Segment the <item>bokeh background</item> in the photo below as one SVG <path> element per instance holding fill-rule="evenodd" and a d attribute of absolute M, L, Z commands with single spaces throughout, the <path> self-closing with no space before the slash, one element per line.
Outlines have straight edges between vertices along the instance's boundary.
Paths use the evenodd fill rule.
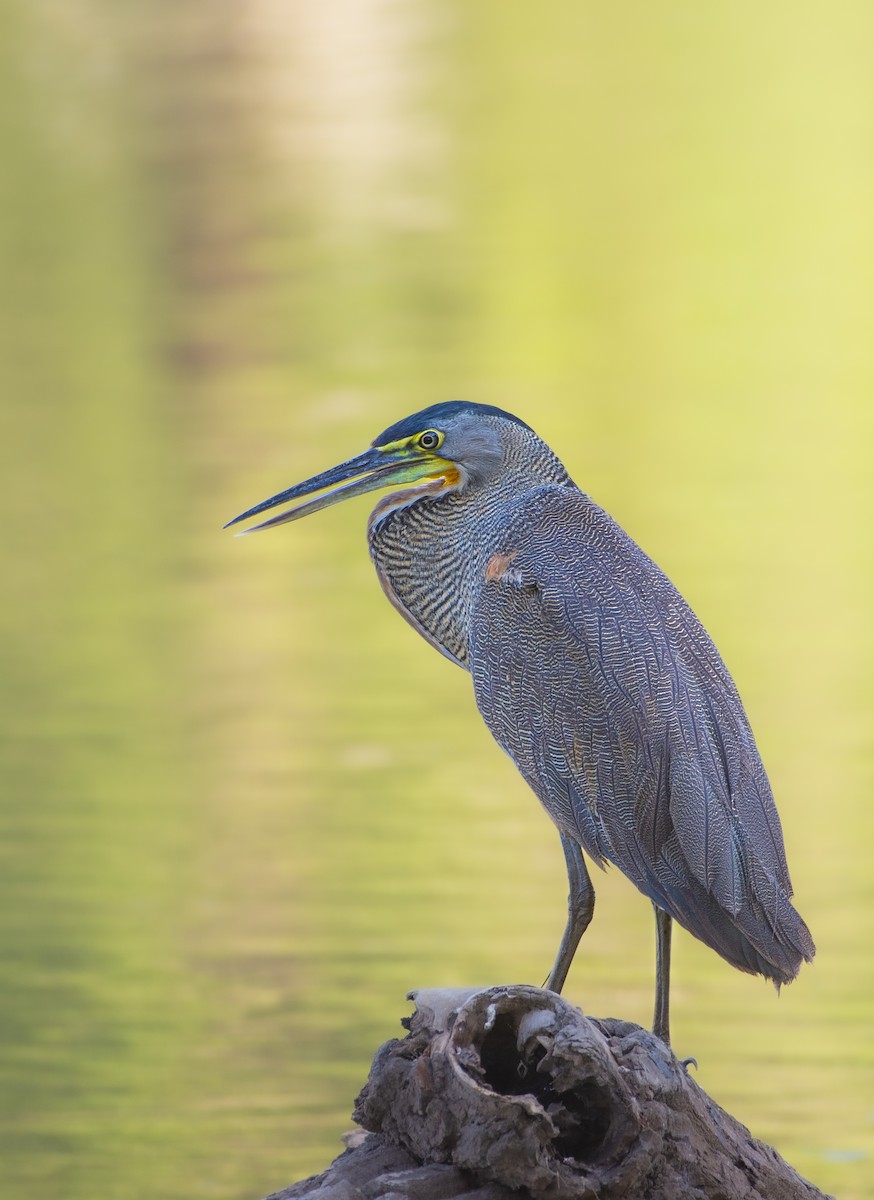
<path fill-rule="evenodd" d="M 543 980 L 563 923 L 566 886 L 558 837 L 477 719 L 468 679 L 419 640 L 383 600 L 364 549 L 365 500 L 242 542 L 220 529 L 240 509 L 363 448 L 391 421 L 443 398 L 498 403 L 533 424 L 588 489 L 672 576 L 708 626 L 738 680 L 779 800 L 798 902 L 820 945 L 816 961 L 784 994 L 732 970 L 682 932 L 675 938 L 674 1040 L 710 1093 L 822 1187 L 848 1200 L 874 1197 L 874 813 L 874 552 L 874 8 L 866 0 L 598 5 L 581 0 L 539 6 L 484 0 L 151 0 L 7 0 L 0 17 L 0 383 L 3 457 L 2 766 L 0 1060 L 3 1193 L 19 1199 L 257 1197 L 329 1163 L 376 1045 L 396 1033 L 412 986 Z M 589 1013 L 650 1020 L 654 971 L 650 906 L 616 872 L 596 880 L 600 902 L 567 990 Z"/>

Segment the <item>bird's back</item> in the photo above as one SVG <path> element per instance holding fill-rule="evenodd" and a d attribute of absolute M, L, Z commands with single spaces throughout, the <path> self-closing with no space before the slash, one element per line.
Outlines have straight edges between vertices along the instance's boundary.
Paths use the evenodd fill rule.
<path fill-rule="evenodd" d="M 793 906 L 780 824 L 767 778 L 734 683 L 706 631 L 666 576 L 598 506 L 575 488 L 549 486 L 520 497 L 509 517 L 493 530 L 469 618 L 468 654 L 478 705 L 494 736 L 515 762 L 561 830 L 578 841 L 597 862 L 612 861 L 650 898 L 738 968 L 786 983 L 815 951 L 809 932 Z"/>

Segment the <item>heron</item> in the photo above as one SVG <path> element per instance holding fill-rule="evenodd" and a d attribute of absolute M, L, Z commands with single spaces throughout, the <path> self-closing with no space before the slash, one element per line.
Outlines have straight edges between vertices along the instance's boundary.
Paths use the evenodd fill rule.
<path fill-rule="evenodd" d="M 612 863 L 653 903 L 656 932 L 654 1034 L 670 1047 L 670 971 L 672 924 L 676 921 L 740 971 L 786 985 L 816 953 L 811 934 L 793 904 L 781 826 L 767 776 L 736 686 L 708 633 L 668 577 L 612 518 L 577 486 L 550 447 L 521 419 L 493 405 L 457 401 L 434 404 L 391 425 L 363 453 L 258 503 L 229 522 L 230 526 L 290 502 L 293 506 L 243 531 L 270 529 L 372 490 L 389 487 L 368 518 L 368 551 L 390 602 L 427 642 L 471 675 L 477 707 L 488 728 L 534 792 L 559 831 L 569 885 L 566 925 L 545 987 L 560 993 L 579 943 L 593 916 L 595 893 L 584 854 L 601 869 Z"/>

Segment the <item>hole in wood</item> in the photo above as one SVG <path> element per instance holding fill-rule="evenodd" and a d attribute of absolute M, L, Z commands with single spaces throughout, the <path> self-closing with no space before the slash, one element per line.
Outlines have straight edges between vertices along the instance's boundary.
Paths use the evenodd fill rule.
<path fill-rule="evenodd" d="M 548 1113 L 559 1133 L 553 1142 L 555 1153 L 561 1158 L 572 1158 L 583 1163 L 596 1163 L 605 1145 L 612 1125 L 613 1109 L 609 1094 L 590 1080 L 581 1080 L 569 1089 L 557 1091 L 549 1067 L 548 1052 L 542 1041 L 531 1039 L 519 1050 L 519 1012 L 509 1011 L 497 1016 L 490 1030 L 486 1032 L 479 1049 L 484 1083 L 495 1091 L 505 1095 L 533 1095 Z"/>

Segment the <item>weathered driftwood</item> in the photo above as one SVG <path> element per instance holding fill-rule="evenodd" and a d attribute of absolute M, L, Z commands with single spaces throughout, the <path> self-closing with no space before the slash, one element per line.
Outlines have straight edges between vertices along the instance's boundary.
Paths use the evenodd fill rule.
<path fill-rule="evenodd" d="M 590 1019 L 555 994 L 527 986 L 501 986 L 478 991 L 422 990 L 411 995 L 417 1005 L 405 1039 L 389 1041 L 378 1051 L 353 1115 L 364 1131 L 350 1136 L 348 1150 L 323 1174 L 275 1194 L 270 1200 L 363 1200 L 402 1196 L 417 1200 L 481 1200 L 598 1198 L 609 1200 L 823 1200 L 823 1195 L 708 1097 L 666 1047 L 649 1032 L 623 1021 Z"/>

